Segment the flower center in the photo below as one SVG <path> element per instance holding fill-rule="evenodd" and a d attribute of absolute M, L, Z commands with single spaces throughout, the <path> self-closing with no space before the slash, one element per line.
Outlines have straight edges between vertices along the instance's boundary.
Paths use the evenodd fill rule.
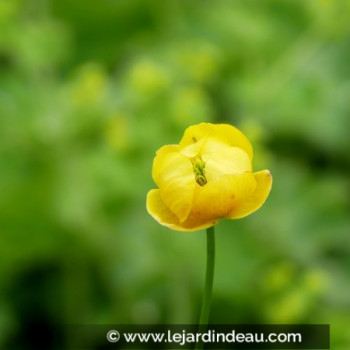
<path fill-rule="evenodd" d="M 200 156 L 198 156 L 192 159 L 193 169 L 195 175 L 195 179 L 197 183 L 201 186 L 204 186 L 207 182 L 207 180 L 205 176 L 205 163 Z"/>

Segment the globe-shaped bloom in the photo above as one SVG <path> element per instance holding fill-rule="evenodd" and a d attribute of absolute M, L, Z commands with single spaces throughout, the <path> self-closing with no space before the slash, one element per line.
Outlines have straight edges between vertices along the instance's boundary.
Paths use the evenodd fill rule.
<path fill-rule="evenodd" d="M 268 196 L 272 185 L 272 178 L 268 169 L 252 173 L 252 158 L 253 152 L 251 144 L 244 134 L 235 127 L 225 124 L 218 124 L 202 123 L 187 128 L 182 139 L 178 145 L 167 145 L 160 148 L 157 152 L 153 164 L 152 176 L 159 189 L 149 190 L 147 197 L 147 209 L 150 215 L 161 224 L 174 230 L 183 231 L 193 231 L 210 227 L 216 224 L 220 218 L 235 219 L 245 217 L 260 208 Z"/>

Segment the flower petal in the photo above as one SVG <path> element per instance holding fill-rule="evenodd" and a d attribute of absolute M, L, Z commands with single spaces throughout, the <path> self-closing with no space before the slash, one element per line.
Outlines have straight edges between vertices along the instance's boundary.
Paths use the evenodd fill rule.
<path fill-rule="evenodd" d="M 148 192 L 146 204 L 147 210 L 152 217 L 160 223 L 164 225 L 168 226 L 172 224 L 178 223 L 179 221 L 175 214 L 172 213 L 165 205 L 162 200 L 160 196 L 160 189 L 153 189 Z"/>
<path fill-rule="evenodd" d="M 249 196 L 245 199 L 242 199 L 233 209 L 227 217 L 227 218 L 232 219 L 237 219 L 242 218 L 252 213 L 261 207 L 267 198 L 270 192 L 272 184 L 272 176 L 268 170 L 263 170 L 253 174 L 257 184 L 255 191 Z"/>
<path fill-rule="evenodd" d="M 196 227 L 184 227 L 179 223 L 179 219 L 168 209 L 164 203 L 161 198 L 159 189 L 153 189 L 148 192 L 146 205 L 148 213 L 160 224 L 174 230 L 179 231 L 194 231 L 212 226 L 213 224 L 211 221 L 209 225 L 205 225 Z"/>
<path fill-rule="evenodd" d="M 212 222 L 210 226 L 219 218 L 225 217 L 232 211 L 236 204 L 254 192 L 256 185 L 255 179 L 252 173 L 242 173 L 244 174 L 228 175 L 223 175 L 220 179 L 207 183 L 204 187 L 197 186 L 196 188 L 193 205 L 192 209 L 186 221 L 181 225 L 185 227 L 194 227 L 207 224 Z"/>
<path fill-rule="evenodd" d="M 153 179 L 158 186 L 159 186 L 160 180 L 160 175 L 162 172 L 164 164 L 164 161 L 169 153 L 176 152 L 178 151 L 179 147 L 178 145 L 166 145 L 162 147 L 156 152 L 156 157 L 154 158 L 152 170 L 152 175 Z"/>
<path fill-rule="evenodd" d="M 181 149 L 180 148 L 180 153 L 184 155 L 189 158 L 191 158 L 195 157 L 200 154 L 203 146 L 207 139 L 205 136 L 204 138 L 203 138 L 196 142 L 188 145 Z"/>
<path fill-rule="evenodd" d="M 179 229 L 173 228 L 180 231 L 186 231 L 191 232 L 209 228 L 210 227 L 216 225 L 218 222 L 218 220 L 211 220 L 207 221 L 203 220 L 196 220 L 192 218 L 183 223 L 181 223 L 181 225 Z"/>
<path fill-rule="evenodd" d="M 179 145 L 181 149 L 187 146 L 195 143 L 199 141 L 203 138 L 211 136 L 216 138 L 220 140 L 228 145 L 232 147 L 238 147 L 244 150 L 248 155 L 251 160 L 253 155 L 253 150 L 251 145 L 249 141 L 243 133 L 239 130 L 231 125 L 225 124 L 219 124 L 201 123 L 196 125 L 191 126 L 186 129 L 183 137 Z"/>
<path fill-rule="evenodd" d="M 247 153 L 240 148 L 236 147 L 230 147 L 226 144 L 219 141 L 213 138 L 208 138 L 202 150 L 202 158 L 205 163 L 205 172 L 208 182 L 213 181 L 218 179 L 224 175 L 230 175 L 242 173 L 247 172 L 251 172 L 252 168 L 250 159 Z"/>
<path fill-rule="evenodd" d="M 167 207 L 179 218 L 180 222 L 184 221 L 187 217 L 191 209 L 196 182 L 195 181 L 195 176 L 193 172 L 193 166 L 190 160 L 182 154 L 175 152 L 170 152 L 165 155 L 160 165 L 162 169 L 159 175 L 159 180 L 160 196 Z"/>
<path fill-rule="evenodd" d="M 213 124 L 207 123 L 199 123 L 201 124 L 193 125 L 191 126 L 186 129 L 182 138 L 179 144 L 179 145 L 181 149 L 189 145 L 190 145 L 194 144 L 207 137 L 213 133 Z"/>

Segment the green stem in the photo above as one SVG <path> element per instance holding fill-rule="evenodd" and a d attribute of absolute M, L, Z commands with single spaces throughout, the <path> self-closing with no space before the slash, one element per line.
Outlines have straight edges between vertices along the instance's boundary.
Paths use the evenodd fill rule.
<path fill-rule="evenodd" d="M 209 318 L 211 302 L 213 282 L 214 275 L 215 253 L 215 231 L 214 226 L 211 227 L 206 230 L 207 236 L 207 258 L 206 273 L 205 286 L 202 304 L 200 317 L 199 324 L 199 332 L 202 333 L 206 331 L 207 329 Z M 195 349 L 200 350 L 204 344 L 198 343 Z"/>

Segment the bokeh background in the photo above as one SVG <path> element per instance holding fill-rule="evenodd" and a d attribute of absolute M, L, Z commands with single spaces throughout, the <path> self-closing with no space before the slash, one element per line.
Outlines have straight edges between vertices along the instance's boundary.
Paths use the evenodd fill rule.
<path fill-rule="evenodd" d="M 69 343 L 66 324 L 151 323 L 194 323 L 198 320 L 204 277 L 206 244 L 204 231 L 193 233 L 177 233 L 161 226 L 146 213 L 145 200 L 147 191 L 155 186 L 150 175 L 153 158 L 159 146 L 178 142 L 187 126 L 204 121 L 231 123 L 245 132 L 254 145 L 254 170 L 270 169 L 275 180 L 271 194 L 261 210 L 242 220 L 221 222 L 217 229 L 217 260 L 211 323 L 331 323 L 332 350 L 348 350 L 350 345 L 350 186 L 350 3 L 346 0 L 264 0 L 209 1 L 73 0 L 0 0 L 0 349 L 38 349 L 32 332 L 34 325 L 41 325 L 46 349 L 65 349 Z"/>

